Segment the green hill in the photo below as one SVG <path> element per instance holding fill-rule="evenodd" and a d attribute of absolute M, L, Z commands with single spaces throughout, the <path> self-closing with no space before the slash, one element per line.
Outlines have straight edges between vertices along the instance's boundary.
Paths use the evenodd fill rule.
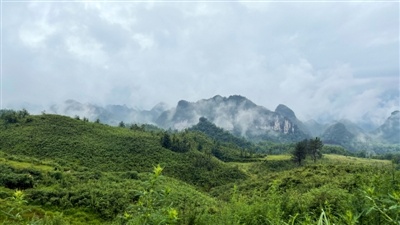
<path fill-rule="evenodd" d="M 1 111 L 0 120 L 0 225 L 21 224 L 223 224 L 400 224 L 400 166 L 387 160 L 362 159 L 348 156 L 326 155 L 315 163 L 307 158 L 302 166 L 297 166 L 291 159 L 290 155 L 270 155 L 246 161 L 242 159 L 250 156 L 239 155 L 241 148 L 231 140 L 220 142 L 201 132 L 188 130 L 175 133 L 154 130 L 148 131 L 134 127 L 114 127 L 57 115 L 43 115 L 31 116 L 26 112 Z M 218 159 L 230 156 L 230 162 L 224 162 Z"/>
<path fill-rule="evenodd" d="M 21 155 L 34 157 L 43 160 L 51 159 L 60 165 L 76 171 L 95 170 L 103 172 L 131 171 L 144 172 L 151 171 L 153 166 L 159 164 L 165 167 L 165 175 L 177 178 L 203 188 L 209 188 L 244 178 L 244 174 L 234 168 L 230 168 L 216 159 L 194 149 L 184 153 L 179 153 L 163 148 L 160 143 L 161 133 L 148 132 L 139 130 L 133 130 L 94 123 L 86 122 L 59 115 L 42 115 L 38 116 L 30 116 L 18 122 L 9 124 L 6 128 L 0 129 L 0 148 L 3 152 L 15 155 Z M 190 134 L 186 134 L 185 138 L 196 145 Z M 212 142 L 205 138 L 204 142 Z M 210 177 L 216 178 L 211 180 Z"/>

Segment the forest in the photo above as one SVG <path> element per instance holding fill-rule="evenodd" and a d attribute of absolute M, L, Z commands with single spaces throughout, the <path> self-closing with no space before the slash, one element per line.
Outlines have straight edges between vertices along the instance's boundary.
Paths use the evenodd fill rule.
<path fill-rule="evenodd" d="M 288 224 L 348 224 L 400 224 L 400 156 L 398 152 L 366 158 L 361 148 L 358 152 L 350 152 L 341 147 L 323 144 L 318 137 L 295 143 L 282 144 L 269 142 L 252 143 L 232 135 L 202 118 L 196 126 L 182 131 L 163 130 L 153 126 L 121 123 L 116 127 L 103 124 L 99 120 L 93 121 L 83 118 L 49 114 L 31 115 L 25 110 L 1 110 L 0 115 L 0 225 L 25 224 L 110 224 L 269 224 L 273 225 Z"/>

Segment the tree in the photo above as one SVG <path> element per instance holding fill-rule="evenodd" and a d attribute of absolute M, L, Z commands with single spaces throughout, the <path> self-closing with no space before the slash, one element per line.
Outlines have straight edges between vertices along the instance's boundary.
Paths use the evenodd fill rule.
<path fill-rule="evenodd" d="M 18 111 L 18 114 L 19 118 L 26 118 L 24 117 L 29 116 L 29 112 L 25 109 L 21 109 L 23 110 Z"/>
<path fill-rule="evenodd" d="M 310 154 L 314 162 L 316 162 L 316 160 L 321 158 L 322 157 L 322 153 L 321 152 L 324 145 L 320 139 L 321 138 L 316 137 L 315 139 L 310 139 L 308 145 L 309 154 Z"/>
<path fill-rule="evenodd" d="M 169 149 L 170 149 L 172 145 L 170 136 L 166 131 L 161 139 L 161 143 L 162 147 Z"/>
<path fill-rule="evenodd" d="M 214 144 L 211 150 L 211 154 L 215 156 L 217 158 L 223 161 L 224 160 L 224 156 L 223 153 L 220 148 L 221 148 L 221 146 L 220 142 L 216 141 L 214 141 Z"/>
<path fill-rule="evenodd" d="M 203 150 L 203 146 L 202 143 L 199 142 L 197 146 L 197 150 L 201 152 Z"/>
<path fill-rule="evenodd" d="M 0 112 L 0 116 L 2 120 L 3 120 L 6 125 L 9 124 L 13 123 L 17 123 L 18 121 L 18 116 L 16 111 L 12 110 L 1 110 Z"/>
<path fill-rule="evenodd" d="M 296 145 L 294 151 L 292 153 L 292 158 L 294 162 L 298 163 L 298 165 L 301 165 L 301 162 L 306 158 L 308 145 L 308 141 L 309 140 L 305 139 L 303 141 L 296 143 Z"/>
<path fill-rule="evenodd" d="M 118 126 L 121 127 L 125 127 L 125 123 L 122 121 L 121 121 Z"/>
<path fill-rule="evenodd" d="M 189 151 L 191 147 L 190 144 L 190 143 L 184 135 L 183 138 L 181 138 L 177 137 L 177 135 L 173 135 L 172 139 L 171 146 L 170 150 L 177 152 L 181 152 L 181 153 Z"/>
<path fill-rule="evenodd" d="M 131 130 L 141 130 L 141 126 L 140 128 L 135 122 L 135 124 L 131 124 L 129 128 Z"/>

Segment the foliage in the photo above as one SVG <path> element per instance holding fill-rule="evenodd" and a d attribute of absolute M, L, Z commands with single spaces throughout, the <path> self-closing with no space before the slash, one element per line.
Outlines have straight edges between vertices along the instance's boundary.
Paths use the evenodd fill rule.
<path fill-rule="evenodd" d="M 30 116 L 33 122 L 13 124 L 6 129 L 0 129 L 0 147 L 5 153 L 19 156 L 23 155 L 37 158 L 41 160 L 52 159 L 59 165 L 74 171 L 84 171 L 90 169 L 106 172 L 120 172 L 134 170 L 140 172 L 147 172 L 157 163 L 164 165 L 169 164 L 165 171 L 165 175 L 174 177 L 199 186 L 203 188 L 210 188 L 216 185 L 234 181 L 245 176 L 241 172 L 207 156 L 205 152 L 196 151 L 197 140 L 202 141 L 206 150 L 211 148 L 213 141 L 206 137 L 196 138 L 196 134 L 190 133 L 176 134 L 173 148 L 169 150 L 162 147 L 160 143 L 161 133 L 155 133 L 139 130 L 132 130 L 124 128 L 112 127 L 101 124 L 84 122 L 80 120 L 76 120 L 63 116 L 46 114 L 38 116 Z M 212 179 L 205 179 L 212 173 Z M 209 171 L 212 164 L 213 171 Z M 205 178 L 198 180 L 199 176 Z"/>
<path fill-rule="evenodd" d="M 314 162 L 315 163 L 317 159 L 321 159 L 322 157 L 322 150 L 324 145 L 323 144 L 321 140 L 317 137 L 314 139 L 304 139 L 303 141 L 297 142 L 293 151 L 292 152 L 292 159 L 301 166 L 301 162 L 305 159 L 307 155 L 311 155 L 310 156 Z"/>
<path fill-rule="evenodd" d="M 282 154 L 287 154 L 291 152 L 294 147 L 295 144 L 293 143 L 285 143 L 267 142 L 260 142 L 256 144 L 256 152 L 258 153 L 262 153 L 271 155 Z"/>
<path fill-rule="evenodd" d="M 4 126 L 5 127 L 6 127 L 10 124 L 13 124 L 21 121 L 29 116 L 29 112 L 25 109 L 23 109 L 18 111 L 3 109 L 1 110 L 0 111 L 0 121 L 1 119 Z M 26 119 L 25 122 L 30 122 L 30 119 Z"/>
<path fill-rule="evenodd" d="M 334 145 L 332 145 L 324 144 L 322 148 L 321 153 L 326 154 L 334 154 L 348 156 L 354 156 L 354 153 L 350 152 L 344 148 L 340 146 Z"/>
<path fill-rule="evenodd" d="M 307 140 L 294 144 L 279 145 L 266 142 L 256 145 L 257 152 L 252 153 L 232 142 L 223 142 L 197 131 L 168 132 L 143 129 L 139 126 L 112 127 L 98 123 L 45 114 L 36 116 L 7 112 L 18 120 L 0 128 L 0 224 L 166 224 L 362 224 L 399 224 L 400 206 L 400 171 L 396 154 L 389 154 L 377 159 L 351 157 L 341 148 L 334 146 L 314 147 L 325 156 L 317 161 L 301 156 L 301 167 L 297 166 L 298 162 L 291 160 L 291 155 L 263 155 L 259 153 L 288 151 L 294 148 L 307 149 L 301 153 L 312 153 L 309 149 L 313 140 Z M 170 146 L 162 143 L 165 136 L 170 138 Z M 344 155 L 327 154 L 328 152 Z"/>
<path fill-rule="evenodd" d="M 201 117 L 198 124 L 189 129 L 192 130 L 201 132 L 205 134 L 209 137 L 212 138 L 218 142 L 223 143 L 230 143 L 235 145 L 240 148 L 249 149 L 254 147 L 251 142 L 245 140 L 245 139 L 237 137 L 217 126 L 210 122 L 205 118 Z"/>
<path fill-rule="evenodd" d="M 293 157 L 293 161 L 297 163 L 299 164 L 297 165 L 301 165 L 301 162 L 306 158 L 308 147 L 308 140 L 306 139 L 300 142 L 296 143 L 296 145 L 293 152 L 292 153 Z"/>
<path fill-rule="evenodd" d="M 320 139 L 321 138 L 316 137 L 315 139 L 310 139 L 308 142 L 308 149 L 309 153 L 312 158 L 315 163 L 317 161 L 315 160 L 322 158 L 322 152 L 321 152 L 324 145 Z"/>
<path fill-rule="evenodd" d="M 165 201 L 168 197 L 171 191 L 172 190 L 168 189 L 162 190 L 158 189 L 158 181 L 163 169 L 159 164 L 154 169 L 152 175 L 142 191 L 140 190 L 138 199 L 135 204 L 129 206 L 122 216 L 120 216 L 122 224 L 144 224 L 142 225 L 151 224 L 176 224 L 178 220 L 178 210 L 170 206 L 165 206 Z"/>

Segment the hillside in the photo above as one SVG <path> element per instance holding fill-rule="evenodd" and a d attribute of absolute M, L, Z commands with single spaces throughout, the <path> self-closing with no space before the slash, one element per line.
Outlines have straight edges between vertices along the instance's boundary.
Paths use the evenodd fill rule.
<path fill-rule="evenodd" d="M 72 224 L 263 224 L 397 224 L 400 219 L 400 191 L 400 168 L 396 156 L 392 156 L 394 164 L 387 160 L 363 159 L 345 156 L 326 155 L 315 163 L 307 157 L 302 167 L 293 162 L 290 155 L 255 155 L 246 161 L 248 154 L 243 154 L 239 141 L 206 120 L 200 121 L 200 125 L 214 132 L 215 137 L 211 139 L 211 132 L 206 134 L 199 130 L 178 132 L 150 131 L 138 126 L 124 127 L 115 127 L 57 115 L 45 115 L 31 116 L 25 111 L 3 111 L 0 117 L 0 224 L 37 224 L 41 225 Z M 219 160 L 220 153 L 233 156 L 227 163 Z"/>
<path fill-rule="evenodd" d="M 393 152 L 400 152 L 400 131 L 399 126 L 400 122 L 398 116 L 396 119 L 396 114 L 392 112 L 392 116 L 387 119 L 383 125 L 373 132 L 370 133 L 366 132 L 360 127 L 348 120 L 341 120 L 327 127 L 323 134 L 321 136 L 322 140 L 327 144 L 339 145 L 353 152 L 360 151 L 368 152 L 368 154 L 383 154 Z"/>
<path fill-rule="evenodd" d="M 73 170 L 78 171 L 93 169 L 103 172 L 134 171 L 141 172 L 150 171 L 154 165 L 161 164 L 165 168 L 165 174 L 202 187 L 210 187 L 243 178 L 243 174 L 239 171 L 229 167 L 199 151 L 193 150 L 182 153 L 175 152 L 164 148 L 160 145 L 161 134 L 157 133 L 121 128 L 78 120 L 63 116 L 55 115 L 42 115 L 38 116 L 29 116 L 18 122 L 9 124 L 6 128 L 0 129 L 0 150 L 8 154 L 29 156 L 44 160 L 50 159 L 63 166 L 69 167 Z M 192 145 L 194 149 L 197 144 L 188 133 L 185 137 Z M 211 175 L 215 177 L 215 181 L 208 182 Z M 205 139 L 205 143 L 213 141 Z"/>
<path fill-rule="evenodd" d="M 239 148 L 250 148 L 252 147 L 252 143 L 243 138 L 241 138 L 237 137 L 226 131 L 221 128 L 217 127 L 214 123 L 209 122 L 206 118 L 202 117 L 199 120 L 198 124 L 197 124 L 188 129 L 190 130 L 197 131 L 201 132 L 205 134 L 209 137 L 216 140 L 217 141 L 225 143 L 230 143 L 234 144 Z"/>
<path fill-rule="evenodd" d="M 373 130 L 372 135 L 376 136 L 378 138 L 383 142 L 389 143 L 392 144 L 399 144 L 400 142 L 400 111 L 395 111 L 391 113 L 391 114 L 381 126 L 374 131 Z"/>

